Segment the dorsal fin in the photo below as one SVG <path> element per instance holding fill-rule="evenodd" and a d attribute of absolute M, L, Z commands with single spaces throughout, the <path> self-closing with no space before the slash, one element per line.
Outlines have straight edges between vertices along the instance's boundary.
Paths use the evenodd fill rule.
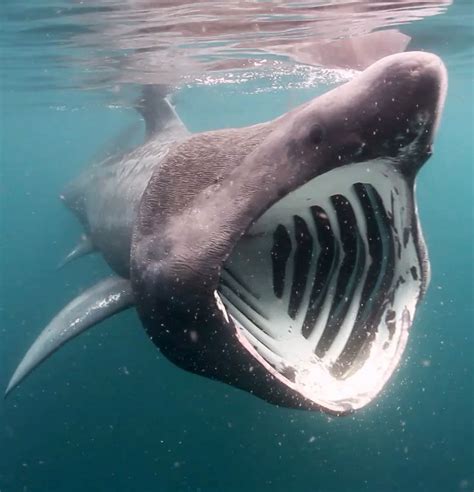
<path fill-rule="evenodd" d="M 137 100 L 136 109 L 141 115 L 145 122 L 146 132 L 145 139 L 147 140 L 162 131 L 168 128 L 184 128 L 183 124 L 170 103 L 167 98 L 170 88 L 164 85 L 157 84 L 153 85 L 146 85 L 143 87 L 141 97 Z"/>

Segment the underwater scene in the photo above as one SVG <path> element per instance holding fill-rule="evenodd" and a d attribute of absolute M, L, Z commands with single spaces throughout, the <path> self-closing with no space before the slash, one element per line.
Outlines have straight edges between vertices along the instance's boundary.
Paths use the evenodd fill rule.
<path fill-rule="evenodd" d="M 474 492 L 474 2 L 470 0 L 228 0 L 91 0 L 23 1 L 3 0 L 0 6 L 0 387 L 5 395 L 0 401 L 0 492 Z"/>

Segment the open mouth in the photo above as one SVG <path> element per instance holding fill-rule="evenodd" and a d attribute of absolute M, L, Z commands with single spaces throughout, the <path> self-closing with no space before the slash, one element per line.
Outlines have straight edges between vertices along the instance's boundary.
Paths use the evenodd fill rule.
<path fill-rule="evenodd" d="M 276 203 L 259 218 L 237 244 L 224 266 L 218 292 L 236 327 L 239 341 L 274 376 L 306 398 L 331 411 L 345 412 L 363 407 L 377 395 L 396 368 L 402 355 L 418 301 L 425 290 L 429 274 L 425 248 L 418 223 L 412 182 L 397 170 L 395 163 L 389 160 L 373 160 L 332 170 L 308 182 Z"/>

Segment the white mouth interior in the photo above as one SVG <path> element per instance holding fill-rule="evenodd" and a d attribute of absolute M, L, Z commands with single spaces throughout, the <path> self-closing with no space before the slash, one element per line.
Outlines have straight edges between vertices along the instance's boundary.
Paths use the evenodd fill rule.
<path fill-rule="evenodd" d="M 404 349 L 422 287 L 422 267 L 415 238 L 421 241 L 412 189 L 390 161 L 370 161 L 336 169 L 314 179 L 279 201 L 257 220 L 236 247 L 224 267 L 218 292 L 236 327 L 239 339 L 249 352 L 277 378 L 306 398 L 331 411 L 342 412 L 363 407 L 377 395 L 397 366 Z"/>

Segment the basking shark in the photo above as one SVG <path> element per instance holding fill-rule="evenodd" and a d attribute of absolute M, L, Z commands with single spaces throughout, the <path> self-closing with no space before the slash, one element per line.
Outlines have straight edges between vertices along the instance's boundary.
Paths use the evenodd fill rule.
<path fill-rule="evenodd" d="M 55 316 L 29 349 L 10 380 L 6 395 L 61 345 L 106 318 L 134 306 L 150 339 L 170 361 L 183 369 L 240 388 L 274 404 L 342 415 L 363 407 L 376 397 L 399 365 L 417 308 L 429 284 L 430 266 L 418 218 L 414 193 L 416 174 L 429 157 L 445 99 L 448 75 L 439 57 L 423 52 L 406 52 L 381 59 L 343 85 L 271 121 L 247 127 L 190 134 L 159 87 L 146 86 L 138 108 L 146 122 L 146 142 L 130 152 L 95 165 L 67 187 L 61 197 L 83 225 L 85 235 L 67 260 L 94 250 L 100 252 L 115 274 L 82 293 Z"/>

